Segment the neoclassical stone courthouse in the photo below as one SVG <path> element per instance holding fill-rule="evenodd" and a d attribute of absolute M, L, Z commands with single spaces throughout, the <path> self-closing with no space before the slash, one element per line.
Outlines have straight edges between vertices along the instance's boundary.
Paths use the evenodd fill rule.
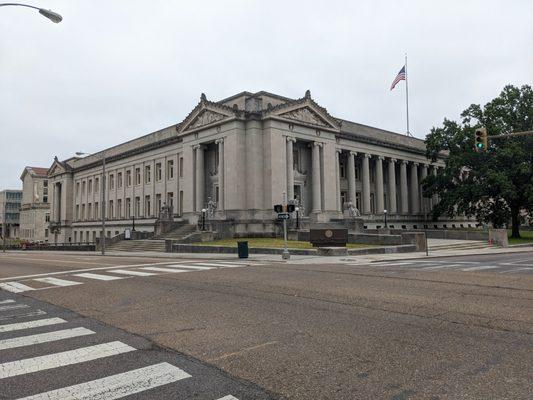
<path fill-rule="evenodd" d="M 182 122 L 83 158 L 73 158 L 61 161 L 56 158 L 48 172 L 52 204 L 50 228 L 58 242 L 79 241 L 94 241 L 100 234 L 102 175 L 102 157 L 106 159 L 106 237 L 114 236 L 135 225 L 136 230 L 152 231 L 160 209 L 165 203 L 172 207 L 175 219 L 197 223 L 203 209 L 216 204 L 216 212 L 209 218 L 227 222 L 238 233 L 259 233 L 272 231 L 275 223 L 273 205 L 281 203 L 285 191 L 289 200 L 296 200 L 299 205 L 301 222 L 338 222 L 344 218 L 343 207 L 350 201 L 359 209 L 367 227 L 372 228 L 383 226 L 384 210 L 388 210 L 388 223 L 397 228 L 411 228 L 431 224 L 427 215 L 436 199 L 423 198 L 420 183 L 427 174 L 436 174 L 443 163 L 431 164 L 425 155 L 425 146 L 422 140 L 336 118 L 313 100 L 309 91 L 300 99 L 292 99 L 262 91 L 255 93 L 243 92 L 217 102 L 209 101 L 203 93 L 198 104 Z"/>

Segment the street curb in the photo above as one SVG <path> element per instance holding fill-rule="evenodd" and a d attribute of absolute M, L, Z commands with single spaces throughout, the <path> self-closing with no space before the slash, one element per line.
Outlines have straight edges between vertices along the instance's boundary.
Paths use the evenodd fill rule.
<path fill-rule="evenodd" d="M 432 255 L 420 257 L 404 258 L 393 259 L 381 260 L 373 260 L 369 263 L 385 262 L 389 261 L 408 260 L 433 259 L 431 258 L 445 258 L 454 257 L 469 256 L 484 255 L 487 253 L 474 253 L 472 254 L 460 254 L 438 255 Z M 496 253 L 488 253 L 493 255 L 498 254 L 508 254 L 523 253 L 527 253 L 533 251 L 533 246 L 530 250 L 516 251 L 504 251 Z"/>

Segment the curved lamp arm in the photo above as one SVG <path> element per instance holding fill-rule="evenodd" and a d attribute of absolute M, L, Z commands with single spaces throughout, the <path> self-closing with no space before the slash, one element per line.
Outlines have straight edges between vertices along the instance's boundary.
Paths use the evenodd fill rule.
<path fill-rule="evenodd" d="M 59 14 L 52 11 L 37 7 L 25 4 L 17 3 L 0 3 L 0 7 L 5 6 L 18 6 L 30 8 L 38 10 L 40 14 L 44 16 L 50 20 L 55 23 L 58 23 L 62 21 L 62 16 Z"/>

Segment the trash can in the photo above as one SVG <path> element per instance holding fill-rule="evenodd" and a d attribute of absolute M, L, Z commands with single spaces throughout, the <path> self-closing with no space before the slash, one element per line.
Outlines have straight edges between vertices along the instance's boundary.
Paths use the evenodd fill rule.
<path fill-rule="evenodd" d="M 249 255 L 248 248 L 248 242 L 246 241 L 239 241 L 237 242 L 238 248 L 238 257 L 241 258 L 248 258 L 248 253 Z"/>

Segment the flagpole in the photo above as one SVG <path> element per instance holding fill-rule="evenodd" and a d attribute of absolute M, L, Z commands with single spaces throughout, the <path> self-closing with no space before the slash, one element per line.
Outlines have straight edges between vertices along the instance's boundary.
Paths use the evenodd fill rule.
<path fill-rule="evenodd" d="M 405 54 L 405 78 L 406 86 L 405 84 L 406 90 L 406 112 L 407 120 L 406 118 L 407 130 L 407 136 L 411 136 L 409 129 L 409 110 L 408 91 L 408 80 L 407 61 L 407 54 Z"/>

